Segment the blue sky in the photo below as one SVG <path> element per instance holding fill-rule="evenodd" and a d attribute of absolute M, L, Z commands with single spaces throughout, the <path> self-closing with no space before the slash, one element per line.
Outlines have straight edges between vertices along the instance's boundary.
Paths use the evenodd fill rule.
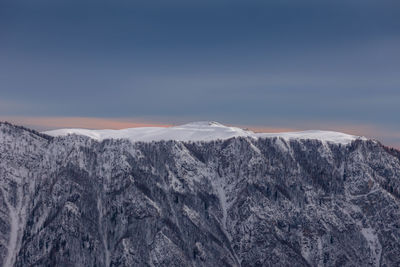
<path fill-rule="evenodd" d="M 6 119 L 21 117 L 86 117 L 120 119 L 136 119 L 166 123 L 177 123 L 195 120 L 215 120 L 229 124 L 306 129 L 314 128 L 347 131 L 376 137 L 388 144 L 400 146 L 400 1 L 379 0 L 296 1 L 292 0 L 270 1 L 225 1 L 221 0 L 185 1 L 176 0 L 168 1 L 56 1 L 52 0 L 22 1 L 2 0 L 0 4 L 0 117 Z"/>

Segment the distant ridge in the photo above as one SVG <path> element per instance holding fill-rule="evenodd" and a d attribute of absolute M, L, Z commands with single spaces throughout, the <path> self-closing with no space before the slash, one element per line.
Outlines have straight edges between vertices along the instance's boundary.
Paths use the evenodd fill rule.
<path fill-rule="evenodd" d="M 199 121 L 178 126 L 168 127 L 146 127 L 132 128 L 117 130 L 111 130 L 107 129 L 103 130 L 73 129 L 62 129 L 47 131 L 42 133 L 52 136 L 65 136 L 71 134 L 83 135 L 100 141 L 106 139 L 128 139 L 132 141 L 154 141 L 167 140 L 190 141 L 207 141 L 237 137 L 264 138 L 270 138 L 279 137 L 287 140 L 292 139 L 314 139 L 333 143 L 346 144 L 358 139 L 366 139 L 365 137 L 361 137 L 338 132 L 313 130 L 296 132 L 272 133 L 255 133 L 249 130 L 242 129 L 237 127 L 232 127 L 226 126 L 214 121 Z"/>

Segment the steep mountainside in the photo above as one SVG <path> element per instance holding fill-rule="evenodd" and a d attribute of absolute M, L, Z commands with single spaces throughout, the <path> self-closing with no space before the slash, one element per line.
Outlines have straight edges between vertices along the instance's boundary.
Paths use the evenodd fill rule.
<path fill-rule="evenodd" d="M 400 266 L 400 161 L 398 155 L 375 141 L 356 138 L 347 142 L 330 142 L 313 137 L 289 138 L 277 136 L 239 136 L 225 140 L 132 142 L 126 139 L 93 139 L 86 136 L 73 135 L 52 137 L 5 123 L 0 123 L 0 260 L 4 266 Z"/>

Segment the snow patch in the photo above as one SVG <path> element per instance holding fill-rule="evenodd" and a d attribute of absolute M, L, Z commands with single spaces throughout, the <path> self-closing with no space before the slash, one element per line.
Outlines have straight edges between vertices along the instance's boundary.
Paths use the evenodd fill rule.
<path fill-rule="evenodd" d="M 382 249 L 382 247 L 379 241 L 379 239 L 373 228 L 369 227 L 365 228 L 362 228 L 361 231 L 362 234 L 368 243 L 372 256 L 375 262 L 374 266 L 380 266 L 380 261 Z"/>
<path fill-rule="evenodd" d="M 224 185 L 221 177 L 217 177 L 218 181 L 213 180 L 212 183 L 214 190 L 217 194 L 218 198 L 219 199 L 222 211 L 222 217 L 221 221 L 223 228 L 226 233 L 229 238 L 230 236 L 229 234 L 228 236 L 226 229 L 227 229 L 226 225 L 227 215 L 228 205 L 226 197 L 226 194 L 224 189 Z"/>
<path fill-rule="evenodd" d="M 22 208 L 22 200 L 19 199 L 15 208 L 9 201 L 4 189 L 0 188 L 2 192 L 3 199 L 9 211 L 10 227 L 10 234 L 7 249 L 7 255 L 4 261 L 4 266 L 8 267 L 9 266 L 13 266 L 16 258 L 17 253 L 18 243 L 19 230 L 23 228 L 22 223 L 20 219 L 19 213 L 21 212 Z"/>
<path fill-rule="evenodd" d="M 74 203 L 67 201 L 65 205 L 65 208 L 70 212 L 75 215 L 80 216 L 80 212 L 78 208 Z"/>
<path fill-rule="evenodd" d="M 195 225 L 200 226 L 201 224 L 201 219 L 199 214 L 195 211 L 189 208 L 188 206 L 184 205 L 183 206 L 183 211 L 184 213 Z"/>
<path fill-rule="evenodd" d="M 108 242 L 108 238 L 106 229 L 104 229 L 103 222 L 103 208 L 102 201 L 100 197 L 98 197 L 97 200 L 97 207 L 99 214 L 98 218 L 98 222 L 100 233 L 102 233 L 102 242 L 104 247 L 105 255 L 105 264 L 106 266 L 110 266 L 111 260 L 110 262 L 111 257 L 111 253 L 109 249 Z"/>

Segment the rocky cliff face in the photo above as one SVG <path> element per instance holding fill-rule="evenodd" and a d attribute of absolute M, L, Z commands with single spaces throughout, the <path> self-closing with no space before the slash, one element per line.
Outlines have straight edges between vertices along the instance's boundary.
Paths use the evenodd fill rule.
<path fill-rule="evenodd" d="M 257 139 L 242 137 L 220 141 L 198 142 L 163 141 L 142 143 L 125 140 L 106 140 L 99 142 L 89 138 L 75 135 L 54 138 L 2 122 L 0 127 L 0 262 L 5 266 L 400 266 L 400 159 L 377 142 L 369 140 L 357 140 L 348 145 L 333 144 L 314 140 L 285 140 L 278 137 Z"/>

